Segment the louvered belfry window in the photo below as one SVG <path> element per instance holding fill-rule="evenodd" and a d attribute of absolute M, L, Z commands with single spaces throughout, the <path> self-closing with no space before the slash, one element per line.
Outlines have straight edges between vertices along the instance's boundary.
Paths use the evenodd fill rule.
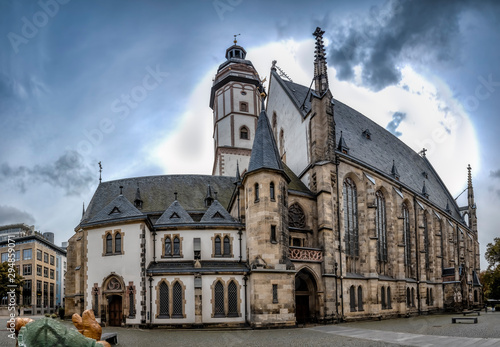
<path fill-rule="evenodd" d="M 164 282 L 161 282 L 159 289 L 160 295 L 160 302 L 159 317 L 162 318 L 169 318 L 169 289 L 168 285 Z"/>
<path fill-rule="evenodd" d="M 183 317 L 183 292 L 181 284 L 178 282 L 176 282 L 173 287 L 173 311 L 172 316 L 173 318 L 177 317 L 178 318 Z"/>
<path fill-rule="evenodd" d="M 218 281 L 215 286 L 214 291 L 214 297 L 215 301 L 214 314 L 215 317 L 223 317 L 225 316 L 224 311 L 224 288 L 223 284 L 219 281 Z"/>
<path fill-rule="evenodd" d="M 234 281 L 231 281 L 228 286 L 228 316 L 238 316 L 238 303 L 237 286 Z"/>
<path fill-rule="evenodd" d="M 343 185 L 344 218 L 345 238 L 345 243 L 346 253 L 348 256 L 355 257 L 359 256 L 358 224 L 357 217 L 357 197 L 356 186 L 350 178 L 346 178 Z"/>
<path fill-rule="evenodd" d="M 382 262 L 387 262 L 387 239 L 386 220 L 385 199 L 383 194 L 380 190 L 376 192 L 376 226 L 378 241 L 377 239 L 378 256 L 378 260 Z"/>

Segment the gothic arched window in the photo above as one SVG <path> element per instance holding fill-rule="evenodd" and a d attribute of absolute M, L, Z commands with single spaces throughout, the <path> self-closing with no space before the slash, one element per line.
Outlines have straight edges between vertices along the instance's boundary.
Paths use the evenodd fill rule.
<path fill-rule="evenodd" d="M 246 126 L 242 126 L 240 129 L 240 139 L 249 140 L 250 138 L 249 131 L 247 127 Z"/>
<path fill-rule="evenodd" d="M 363 293 L 362 288 L 360 285 L 358 288 L 358 311 L 363 311 Z"/>
<path fill-rule="evenodd" d="M 159 318 L 169 318 L 169 289 L 168 285 L 164 282 L 163 281 L 160 283 L 159 290 L 160 303 L 159 312 Z"/>
<path fill-rule="evenodd" d="M 110 254 L 113 253 L 112 236 L 111 234 L 107 234 L 106 239 L 106 254 Z"/>
<path fill-rule="evenodd" d="M 167 256 L 171 256 L 172 254 L 172 246 L 171 239 L 168 235 L 165 239 L 164 248 L 165 254 L 163 255 Z"/>
<path fill-rule="evenodd" d="M 392 308 L 391 297 L 391 289 L 388 285 L 387 290 L 387 308 L 390 309 Z"/>
<path fill-rule="evenodd" d="M 429 251 L 430 253 L 429 244 L 429 239 L 428 224 L 427 213 L 424 213 L 423 219 L 424 227 L 424 241 L 425 261 L 425 268 L 428 269 L 430 268 L 430 262 Z"/>
<path fill-rule="evenodd" d="M 215 247 L 215 255 L 218 256 L 222 255 L 221 250 L 221 240 L 220 236 L 216 236 L 214 241 Z"/>
<path fill-rule="evenodd" d="M 402 206 L 403 228 L 404 253 L 404 263 L 407 270 L 407 276 L 411 278 L 411 270 L 410 272 L 412 262 L 411 261 L 411 238 L 410 229 L 409 210 L 407 205 L 404 202 Z"/>
<path fill-rule="evenodd" d="M 179 282 L 175 282 L 173 286 L 173 306 L 172 317 L 182 318 L 183 316 L 183 290 L 181 285 Z"/>
<path fill-rule="evenodd" d="M 381 289 L 381 307 L 382 309 L 386 309 L 387 308 L 386 305 L 386 296 L 385 287 L 382 286 Z"/>
<path fill-rule="evenodd" d="M 225 316 L 224 311 L 224 287 L 221 281 L 217 281 L 215 285 L 214 292 L 214 316 L 217 317 L 223 317 Z"/>
<path fill-rule="evenodd" d="M 350 178 L 345 178 L 343 185 L 344 218 L 345 240 L 345 252 L 347 256 L 354 257 L 359 256 L 359 237 L 358 232 L 357 209 L 357 195 L 356 186 Z"/>
<path fill-rule="evenodd" d="M 231 281 L 228 286 L 228 316 L 238 316 L 238 299 L 237 286 L 234 281 Z"/>
<path fill-rule="evenodd" d="M 377 239 L 378 257 L 379 262 L 387 262 L 387 239 L 386 220 L 385 199 L 383 194 L 379 189 L 376 193 L 376 228 L 378 240 Z"/>
<path fill-rule="evenodd" d="M 270 198 L 273 202 L 275 199 L 275 187 L 274 182 L 271 182 L 270 185 Z"/>
<path fill-rule="evenodd" d="M 257 183 L 256 182 L 254 186 L 255 194 L 255 202 L 258 202 L 259 200 L 259 184 Z"/>
<path fill-rule="evenodd" d="M 179 256 L 180 254 L 180 241 L 178 237 L 176 236 L 173 241 L 173 255 L 175 256 Z"/>
<path fill-rule="evenodd" d="M 289 208 L 288 212 L 289 222 L 289 227 L 296 228 L 306 228 L 305 215 L 303 210 L 299 204 L 297 203 L 293 203 Z"/>
<path fill-rule="evenodd" d="M 115 253 L 121 253 L 122 249 L 122 240 L 121 235 L 120 233 L 116 233 L 115 238 Z"/>
<path fill-rule="evenodd" d="M 349 295 L 350 293 L 350 310 L 351 312 L 355 312 L 356 310 L 356 298 L 355 287 L 352 285 L 350 288 Z"/>
<path fill-rule="evenodd" d="M 224 239 L 224 254 L 225 256 L 229 256 L 230 254 L 230 241 L 229 236 L 225 236 Z"/>

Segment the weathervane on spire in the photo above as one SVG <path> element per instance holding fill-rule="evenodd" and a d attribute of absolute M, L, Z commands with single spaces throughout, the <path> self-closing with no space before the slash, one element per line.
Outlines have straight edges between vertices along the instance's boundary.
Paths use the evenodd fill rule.
<path fill-rule="evenodd" d="M 99 172 L 100 174 L 99 181 L 101 184 L 102 179 L 101 175 L 102 171 L 102 167 L 101 162 L 100 160 L 98 164 L 99 166 Z"/>
<path fill-rule="evenodd" d="M 234 37 L 234 41 L 233 41 L 236 46 L 237 41 L 236 37 L 242 34 L 235 34 L 233 35 Z"/>

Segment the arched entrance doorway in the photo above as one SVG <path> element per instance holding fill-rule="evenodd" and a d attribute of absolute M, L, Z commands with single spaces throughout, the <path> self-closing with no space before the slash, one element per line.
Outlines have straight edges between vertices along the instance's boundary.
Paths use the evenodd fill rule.
<path fill-rule="evenodd" d="M 307 269 L 302 269 L 297 274 L 295 278 L 295 296 L 296 310 L 295 314 L 297 323 L 315 322 L 317 315 L 317 286 L 313 274 Z"/>
<path fill-rule="evenodd" d="M 122 311 L 122 296 L 116 295 L 115 295 L 108 296 L 108 298 L 109 326 L 121 326 L 122 318 L 123 320 Z"/>
<path fill-rule="evenodd" d="M 123 299 L 125 290 L 123 277 L 113 274 L 104 280 L 103 287 L 103 297 L 102 297 L 104 306 L 103 309 L 103 314 L 100 321 L 105 323 L 110 326 L 121 326 L 124 321 L 124 311 L 126 304 Z"/>

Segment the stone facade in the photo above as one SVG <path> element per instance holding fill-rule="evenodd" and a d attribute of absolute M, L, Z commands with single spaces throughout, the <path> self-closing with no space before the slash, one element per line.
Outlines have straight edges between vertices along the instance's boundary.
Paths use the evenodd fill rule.
<path fill-rule="evenodd" d="M 70 242 L 67 299 L 67 314 L 93 308 L 99 322 L 111 325 L 141 325 L 182 327 L 227 326 L 279 327 L 305 323 L 397 317 L 482 306 L 479 279 L 479 250 L 476 211 L 469 167 L 467 205 L 459 208 L 424 154 L 417 154 L 398 139 L 360 113 L 336 100 L 329 89 L 321 30 L 316 30 L 315 90 L 281 78 L 276 62 L 271 69 L 269 93 L 266 97 L 258 75 L 242 47 L 235 44 L 228 49 L 214 80 L 210 104 L 214 112 L 214 176 L 173 175 L 123 179 L 100 184 Z"/>

